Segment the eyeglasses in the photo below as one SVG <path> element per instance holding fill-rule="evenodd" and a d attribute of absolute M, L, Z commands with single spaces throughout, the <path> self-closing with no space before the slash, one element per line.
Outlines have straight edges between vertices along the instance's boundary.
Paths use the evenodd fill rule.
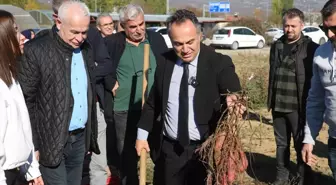
<path fill-rule="evenodd" d="M 328 27 L 321 24 L 320 26 L 319 24 L 319 27 L 323 32 L 328 33 L 329 30 L 334 33 L 336 34 L 336 26 L 330 26 Z"/>
<path fill-rule="evenodd" d="M 105 28 L 109 26 L 113 26 L 114 24 L 112 21 L 111 23 L 107 23 L 102 25 L 101 26 Z"/>

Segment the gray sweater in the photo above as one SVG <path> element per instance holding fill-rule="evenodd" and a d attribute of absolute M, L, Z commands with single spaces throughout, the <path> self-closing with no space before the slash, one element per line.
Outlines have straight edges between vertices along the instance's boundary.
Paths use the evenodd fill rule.
<path fill-rule="evenodd" d="M 318 48 L 315 53 L 313 64 L 313 76 L 311 82 L 311 88 L 307 99 L 306 114 L 306 123 L 304 131 L 305 134 L 303 143 L 315 144 L 316 137 L 321 129 L 324 121 L 329 125 L 329 136 L 336 138 L 336 81 L 335 77 L 336 73 L 336 54 L 335 50 L 330 41 L 323 45 Z"/>

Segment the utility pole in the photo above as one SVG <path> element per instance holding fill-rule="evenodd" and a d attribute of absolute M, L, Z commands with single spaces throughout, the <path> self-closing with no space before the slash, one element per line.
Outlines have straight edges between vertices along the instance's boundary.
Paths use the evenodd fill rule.
<path fill-rule="evenodd" d="M 203 4 L 202 13 L 202 17 L 205 17 L 205 4 Z"/>
<path fill-rule="evenodd" d="M 95 11 L 97 14 L 97 0 L 95 0 Z"/>
<path fill-rule="evenodd" d="M 269 15 L 269 1 L 271 0 L 267 0 L 266 15 L 267 13 L 266 18 L 266 19 L 268 23 Z"/>
<path fill-rule="evenodd" d="M 207 4 L 203 4 L 203 8 L 202 15 L 204 17 L 206 17 L 206 14 L 205 16 L 206 12 L 210 13 L 209 10 L 209 5 Z"/>
<path fill-rule="evenodd" d="M 170 14 L 169 7 L 169 0 L 166 0 L 166 14 L 169 15 Z"/>

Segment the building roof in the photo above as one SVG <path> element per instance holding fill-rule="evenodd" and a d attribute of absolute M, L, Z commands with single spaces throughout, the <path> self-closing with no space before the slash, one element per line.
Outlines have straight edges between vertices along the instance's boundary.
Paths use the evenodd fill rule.
<path fill-rule="evenodd" d="M 5 10 L 11 13 L 12 13 L 16 20 L 16 22 L 19 26 L 21 31 L 22 30 L 31 29 L 35 29 L 40 28 L 39 24 L 35 21 L 33 17 L 26 11 L 21 8 L 14 6 L 1 4 L 0 7 L 0 9 Z"/>
<path fill-rule="evenodd" d="M 167 18 L 171 15 L 159 14 L 145 14 L 145 21 L 148 22 L 166 22 Z M 225 22 L 227 21 L 223 18 L 216 18 L 202 17 L 198 17 L 198 19 L 201 23 L 204 22 Z M 114 12 L 112 13 L 110 13 L 114 21 L 119 21 L 119 14 Z M 91 16 L 97 17 L 100 13 L 94 12 L 93 13 L 92 11 Z"/>

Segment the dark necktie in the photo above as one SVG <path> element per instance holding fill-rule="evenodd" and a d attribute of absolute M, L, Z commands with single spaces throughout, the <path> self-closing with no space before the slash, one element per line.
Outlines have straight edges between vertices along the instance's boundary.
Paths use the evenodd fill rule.
<path fill-rule="evenodd" d="M 189 133 L 188 128 L 189 130 L 188 123 L 188 118 L 189 114 L 188 107 L 188 86 L 189 72 L 189 68 L 188 70 L 189 63 L 183 63 L 183 75 L 181 80 L 179 96 L 179 103 L 178 122 L 178 141 L 181 146 L 185 146 L 189 145 Z"/>

